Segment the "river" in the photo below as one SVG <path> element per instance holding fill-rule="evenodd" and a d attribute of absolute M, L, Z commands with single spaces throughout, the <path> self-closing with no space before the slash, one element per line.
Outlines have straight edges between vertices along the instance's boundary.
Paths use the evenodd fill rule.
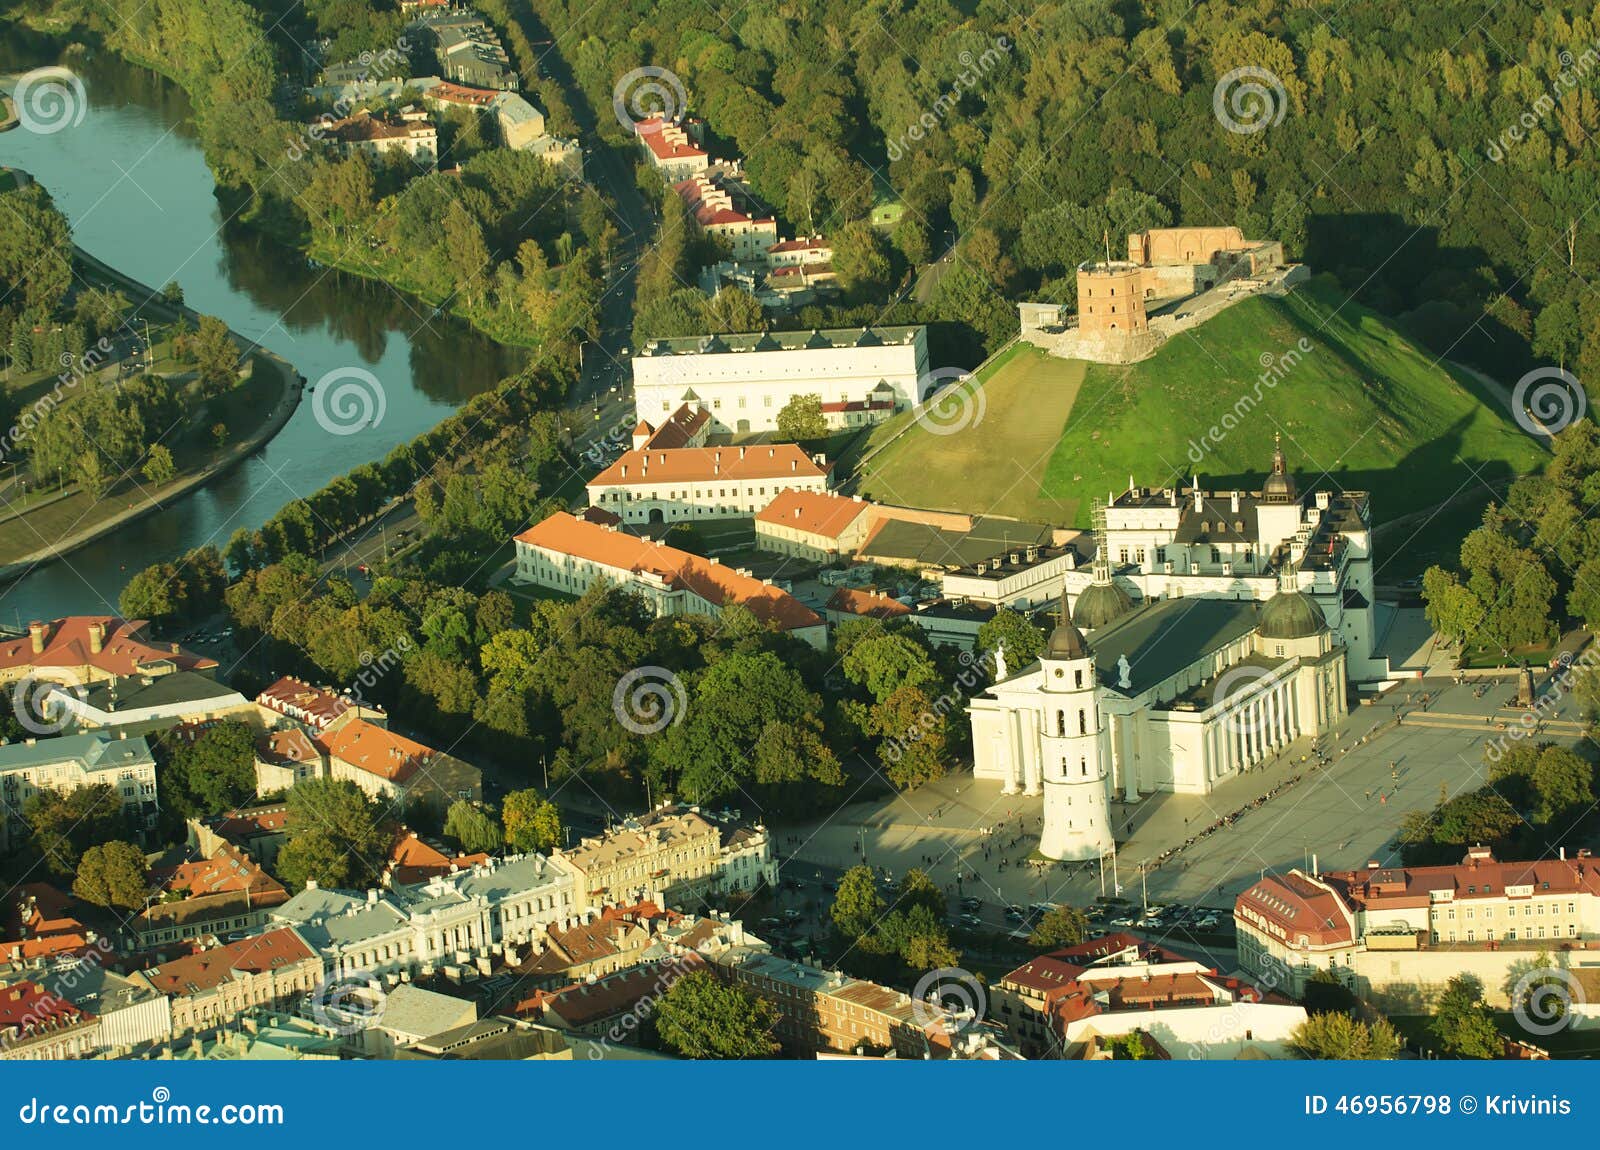
<path fill-rule="evenodd" d="M 237 528 L 257 528 L 286 504 L 435 425 L 461 403 L 516 370 L 526 356 L 373 281 L 310 267 L 298 253 L 224 220 L 209 171 L 189 123 L 192 113 L 184 93 L 170 82 L 107 53 L 58 55 L 58 46 L 0 44 L 0 74 L 11 75 L 40 65 L 62 63 L 79 75 L 88 97 L 83 119 L 50 135 L 20 128 L 0 134 L 0 164 L 22 168 L 42 183 L 71 222 L 75 241 L 90 254 L 153 288 L 177 279 L 189 306 L 224 319 L 230 327 L 284 357 L 312 384 L 328 372 L 357 368 L 371 372 L 383 387 L 384 411 L 380 421 L 351 435 L 332 435 L 317 422 L 309 395 L 283 430 L 243 465 L 182 500 L 0 588 L 0 622 L 11 624 L 72 613 L 115 612 L 118 595 L 129 577 L 145 566 L 210 542 L 223 547 Z"/>

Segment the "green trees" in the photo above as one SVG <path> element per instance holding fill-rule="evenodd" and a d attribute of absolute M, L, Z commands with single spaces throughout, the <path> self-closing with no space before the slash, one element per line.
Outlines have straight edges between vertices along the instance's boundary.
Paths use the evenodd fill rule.
<path fill-rule="evenodd" d="M 255 731 L 249 724 L 231 720 L 214 724 L 192 741 L 168 735 L 159 744 L 166 758 L 162 781 L 162 797 L 166 806 L 187 817 L 216 814 L 242 803 L 255 794 Z"/>
<path fill-rule="evenodd" d="M 534 789 L 525 789 L 509 793 L 502 804 L 502 816 L 505 845 L 514 851 L 523 853 L 548 850 L 563 844 L 564 832 L 558 808 Z"/>
<path fill-rule="evenodd" d="M 820 395 L 795 395 L 785 405 L 776 416 L 777 440 L 793 442 L 824 439 L 827 434 L 827 426 Z"/>
<path fill-rule="evenodd" d="M 1580 806 L 1586 810 L 1594 801 L 1594 765 L 1568 748 L 1525 741 L 1510 745 L 1498 761 L 1489 761 L 1489 780 L 1514 803 L 1525 810 L 1534 824 L 1547 825 L 1564 812 Z"/>
<path fill-rule="evenodd" d="M 1041 917 L 1028 938 L 1028 945 L 1036 949 L 1045 950 L 1077 945 L 1089 937 L 1090 929 L 1087 917 L 1082 910 L 1063 904 L 1055 907 Z"/>
<path fill-rule="evenodd" d="M 113 841 L 84 850 L 72 886 L 73 893 L 86 901 L 102 907 L 138 910 L 144 907 L 148 891 L 144 855 L 134 844 L 124 841 Z"/>
<path fill-rule="evenodd" d="M 960 956 L 950 945 L 948 931 L 944 923 L 945 897 L 941 889 L 920 869 L 911 869 L 899 882 L 890 901 L 879 893 L 871 868 L 856 865 L 841 878 L 830 913 L 838 936 L 885 969 L 923 971 L 955 965 Z"/>
<path fill-rule="evenodd" d="M 94 846 L 122 837 L 129 830 L 116 788 L 107 784 L 97 783 L 67 792 L 44 789 L 38 791 L 23 803 L 23 817 L 30 830 L 30 848 L 55 875 L 66 877 L 75 873 L 84 852 Z"/>
<path fill-rule="evenodd" d="M 1503 1048 L 1503 1038 L 1483 997 L 1482 983 L 1472 975 L 1461 974 L 1451 978 L 1436 1004 L 1432 1032 L 1446 1053 L 1460 1058 L 1491 1059 L 1499 1056 Z"/>
<path fill-rule="evenodd" d="M 278 878 L 291 890 L 303 888 L 307 880 L 315 880 L 320 886 L 360 890 L 374 881 L 388 855 L 388 835 L 377 808 L 355 784 L 346 780 L 312 779 L 300 783 L 289 791 L 286 829 L 288 837 L 277 858 Z"/>
<path fill-rule="evenodd" d="M 171 481 L 176 475 L 176 466 L 171 451 L 164 445 L 159 443 L 149 447 L 141 470 L 146 480 L 155 486 L 160 487 Z"/>
<path fill-rule="evenodd" d="M 780 1049 L 773 1035 L 778 1016 L 771 1004 L 738 988 L 720 983 L 709 971 L 697 970 L 678 977 L 656 1005 L 654 1018 L 658 1034 L 669 1051 L 691 1059 L 745 1059 L 773 1057 Z"/>
<path fill-rule="evenodd" d="M 1003 646 L 1008 672 L 1013 673 L 1025 669 L 1038 659 L 1044 648 L 1045 634 L 1023 615 L 1009 608 L 1000 608 L 992 618 L 980 627 L 977 637 L 977 647 L 991 656 Z"/>
<path fill-rule="evenodd" d="M 491 853 L 499 850 L 507 837 L 496 819 L 479 805 L 467 800 L 457 800 L 448 807 L 443 828 L 445 835 L 455 839 L 467 853 Z"/>
<path fill-rule="evenodd" d="M 1302 1058 L 1320 1060 L 1392 1060 L 1398 1056 L 1401 1046 L 1400 1036 L 1385 1019 L 1362 1021 L 1343 1011 L 1312 1014 L 1295 1028 L 1290 1037 L 1290 1044 Z"/>
<path fill-rule="evenodd" d="M 211 316 L 201 316 L 196 331 L 189 341 L 189 353 L 195 365 L 202 396 L 213 396 L 229 390 L 237 383 L 240 353 L 226 324 L 221 320 Z"/>

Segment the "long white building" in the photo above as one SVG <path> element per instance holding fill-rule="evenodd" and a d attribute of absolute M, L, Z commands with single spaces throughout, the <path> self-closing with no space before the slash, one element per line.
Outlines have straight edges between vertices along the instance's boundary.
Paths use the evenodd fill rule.
<path fill-rule="evenodd" d="M 761 622 L 770 624 L 819 649 L 826 647 L 826 625 L 822 617 L 773 583 L 708 559 L 606 526 L 581 520 L 566 512 L 557 512 L 515 538 L 516 556 L 515 582 L 535 584 L 578 597 L 598 580 L 642 595 L 659 615 L 698 614 L 718 617 L 728 605 L 744 606 Z"/>
<path fill-rule="evenodd" d="M 661 524 L 755 515 L 783 491 L 827 492 L 831 474 L 819 457 L 813 458 L 795 444 L 759 444 L 751 446 L 691 447 L 672 449 L 638 448 L 625 453 L 586 485 L 590 505 L 611 512 L 628 524 Z"/>
<path fill-rule="evenodd" d="M 920 404 L 931 387 L 926 328 L 917 326 L 793 332 L 768 332 L 654 340 L 632 358 L 637 417 L 657 423 L 686 403 L 709 411 L 715 432 L 741 434 L 775 431 L 779 412 L 797 395 L 818 395 L 824 404 L 889 404 L 897 411 Z"/>

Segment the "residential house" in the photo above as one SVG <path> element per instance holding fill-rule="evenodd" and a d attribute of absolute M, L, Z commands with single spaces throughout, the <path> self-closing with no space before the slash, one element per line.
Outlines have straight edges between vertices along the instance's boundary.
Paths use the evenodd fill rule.
<path fill-rule="evenodd" d="M 848 498 L 821 491 L 788 489 L 777 495 L 755 515 L 756 545 L 758 549 L 822 564 L 832 563 L 852 555 L 866 539 L 874 524 L 873 505 L 857 496 Z"/>
<path fill-rule="evenodd" d="M 91 1057 L 100 1046 L 98 1017 L 30 980 L 21 980 L 0 988 L 0 1061 L 62 1060 Z"/>
<path fill-rule="evenodd" d="M 230 843 L 221 843 L 208 855 L 150 872 L 149 878 L 157 893 L 156 899 L 128 920 L 123 930 L 131 947 L 143 949 L 162 944 L 217 935 L 235 936 L 261 928 L 267 922 L 269 911 L 289 900 L 289 892 L 244 850 Z"/>
<path fill-rule="evenodd" d="M 670 118 L 657 113 L 633 124 L 645 157 L 664 180 L 673 184 L 690 178 L 710 167 L 710 157 L 700 144 L 703 128 L 699 121 L 685 118 Z"/>
<path fill-rule="evenodd" d="M 116 676 L 169 674 L 178 670 L 214 674 L 218 665 L 215 660 L 183 651 L 178 644 L 158 644 L 145 638 L 146 620 L 127 620 L 114 616 L 71 616 L 46 622 L 33 621 L 23 634 L 0 632 L 0 686 L 30 677 L 65 683 L 91 683 Z"/>
<path fill-rule="evenodd" d="M 6 851 L 26 833 L 21 819 L 24 806 L 34 794 L 47 790 L 70 792 L 90 785 L 108 784 L 117 795 L 130 832 L 140 835 L 154 826 L 159 811 L 155 761 L 144 737 L 115 737 L 101 733 L 87 733 L 43 739 L 30 738 L 20 743 L 0 744 L 0 851 Z"/>
<path fill-rule="evenodd" d="M 324 966 L 320 957 L 296 930 L 281 927 L 237 942 L 199 947 L 194 952 L 135 973 L 132 978 L 171 1000 L 173 1034 L 178 1036 L 231 1023 L 245 1011 L 255 1007 L 278 1006 L 313 990 L 321 981 Z"/>

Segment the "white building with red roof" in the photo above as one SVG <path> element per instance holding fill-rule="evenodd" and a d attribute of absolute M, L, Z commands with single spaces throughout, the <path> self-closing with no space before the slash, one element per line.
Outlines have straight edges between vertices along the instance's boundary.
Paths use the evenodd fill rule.
<path fill-rule="evenodd" d="M 284 1004 L 314 990 L 323 977 L 323 960 L 294 928 L 280 928 L 232 943 L 198 946 L 193 952 L 135 973 L 132 978 L 171 1000 L 173 1034 L 178 1035 L 229 1024 L 251 1008 Z"/>
<path fill-rule="evenodd" d="M 513 579 L 581 597 L 598 579 L 643 596 L 659 616 L 697 614 L 719 617 L 730 604 L 748 609 L 756 618 L 820 649 L 826 647 L 826 628 L 822 617 L 769 580 L 758 580 L 745 571 L 609 527 L 585 522 L 566 512 L 557 512 L 515 538 L 517 567 Z"/>
<path fill-rule="evenodd" d="M 795 488 L 783 491 L 755 515 L 756 545 L 758 549 L 815 562 L 828 563 L 853 554 L 869 536 L 875 524 L 874 505 L 858 496 L 846 497 L 822 491 Z"/>
<path fill-rule="evenodd" d="M 665 180 L 677 183 L 709 168 L 710 155 L 700 144 L 702 126 L 698 121 L 681 117 L 671 118 L 657 114 L 635 123 L 634 127 L 646 158 Z"/>
<path fill-rule="evenodd" d="M 586 485 L 590 504 L 619 515 L 626 524 L 663 524 L 755 515 L 783 491 L 825 494 L 830 482 L 830 469 L 795 444 L 760 444 L 752 446 L 690 447 L 673 449 L 639 448 L 625 453 Z"/>
<path fill-rule="evenodd" d="M 1315 970 L 1331 970 L 1360 994 L 1380 996 L 1402 988 L 1408 995 L 1428 997 L 1456 973 L 1473 973 L 1483 981 L 1490 1004 L 1507 1004 L 1508 975 L 1545 954 L 1560 969 L 1600 971 L 1600 863 L 1587 853 L 1528 861 L 1498 862 L 1488 847 L 1474 846 L 1459 864 L 1436 866 L 1385 866 L 1374 860 L 1364 870 L 1316 873 L 1299 870 L 1264 877 L 1237 898 L 1235 912 L 1241 969 L 1290 993 L 1299 993 Z"/>
<path fill-rule="evenodd" d="M 719 173 L 699 172 L 688 179 L 674 183 L 674 190 L 702 231 L 724 242 L 733 259 L 743 261 L 763 258 L 777 240 L 776 218 L 752 214 L 736 200 L 735 191 Z"/>

